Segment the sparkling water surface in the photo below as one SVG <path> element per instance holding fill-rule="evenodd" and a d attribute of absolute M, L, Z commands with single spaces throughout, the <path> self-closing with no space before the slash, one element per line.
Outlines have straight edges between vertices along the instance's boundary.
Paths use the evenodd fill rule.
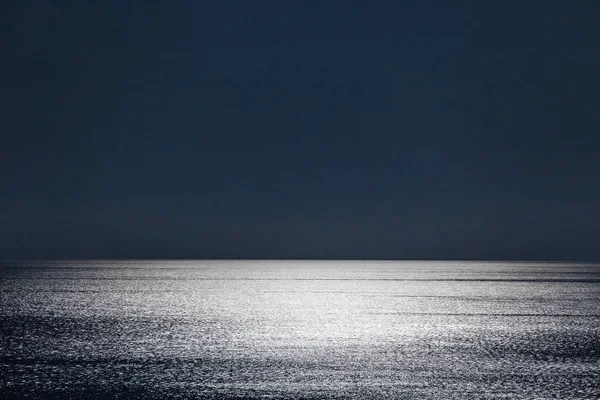
<path fill-rule="evenodd" d="M 600 399 L 600 264 L 561 263 L 401 262 L 343 261 L 156 261 L 91 261 L 5 262 L 0 264 L 0 398 L 310 398 L 489 399 Z"/>

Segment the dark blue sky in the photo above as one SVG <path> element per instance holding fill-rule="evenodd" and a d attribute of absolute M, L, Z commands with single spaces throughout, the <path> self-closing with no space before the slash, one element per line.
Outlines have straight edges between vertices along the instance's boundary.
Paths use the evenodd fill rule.
<path fill-rule="evenodd" d="M 237 1 L 209 2 L 57 1 L 19 0 L 0 4 L 0 152 L 0 258 L 172 258 L 411 258 L 600 260 L 600 2 L 594 1 L 467 1 L 452 5 L 445 1 L 390 2 L 385 5 L 348 1 Z"/>

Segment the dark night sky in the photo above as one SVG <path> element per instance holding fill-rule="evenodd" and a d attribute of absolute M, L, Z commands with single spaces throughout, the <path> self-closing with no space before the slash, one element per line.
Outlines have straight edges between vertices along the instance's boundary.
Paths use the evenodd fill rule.
<path fill-rule="evenodd" d="M 220 2 L 50 1 L 3 1 L 0 10 L 0 258 L 147 258 L 412 258 L 592 260 L 600 256 L 600 1 L 397 1 L 378 7 L 367 1 L 224 1 Z"/>

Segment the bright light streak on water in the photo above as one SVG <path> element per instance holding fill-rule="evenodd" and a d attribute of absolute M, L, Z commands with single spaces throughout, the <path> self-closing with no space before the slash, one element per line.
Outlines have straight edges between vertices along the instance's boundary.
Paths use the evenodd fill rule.
<path fill-rule="evenodd" d="M 600 266 L 589 264 L 418 262 L 228 261 L 133 261 L 0 263 L 0 392 L 8 397 L 30 395 L 72 398 L 199 398 L 230 397 L 460 399 L 600 398 Z"/>

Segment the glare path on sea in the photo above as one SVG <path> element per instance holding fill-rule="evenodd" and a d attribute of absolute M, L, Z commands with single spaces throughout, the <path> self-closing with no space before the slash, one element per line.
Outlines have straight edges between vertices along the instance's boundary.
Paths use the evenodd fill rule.
<path fill-rule="evenodd" d="M 318 261 L 91 261 L 0 263 L 0 389 L 3 393 L 94 397 L 122 395 L 141 398 L 290 397 L 457 399 L 600 398 L 600 266 L 591 264 L 523 263 Z"/>

